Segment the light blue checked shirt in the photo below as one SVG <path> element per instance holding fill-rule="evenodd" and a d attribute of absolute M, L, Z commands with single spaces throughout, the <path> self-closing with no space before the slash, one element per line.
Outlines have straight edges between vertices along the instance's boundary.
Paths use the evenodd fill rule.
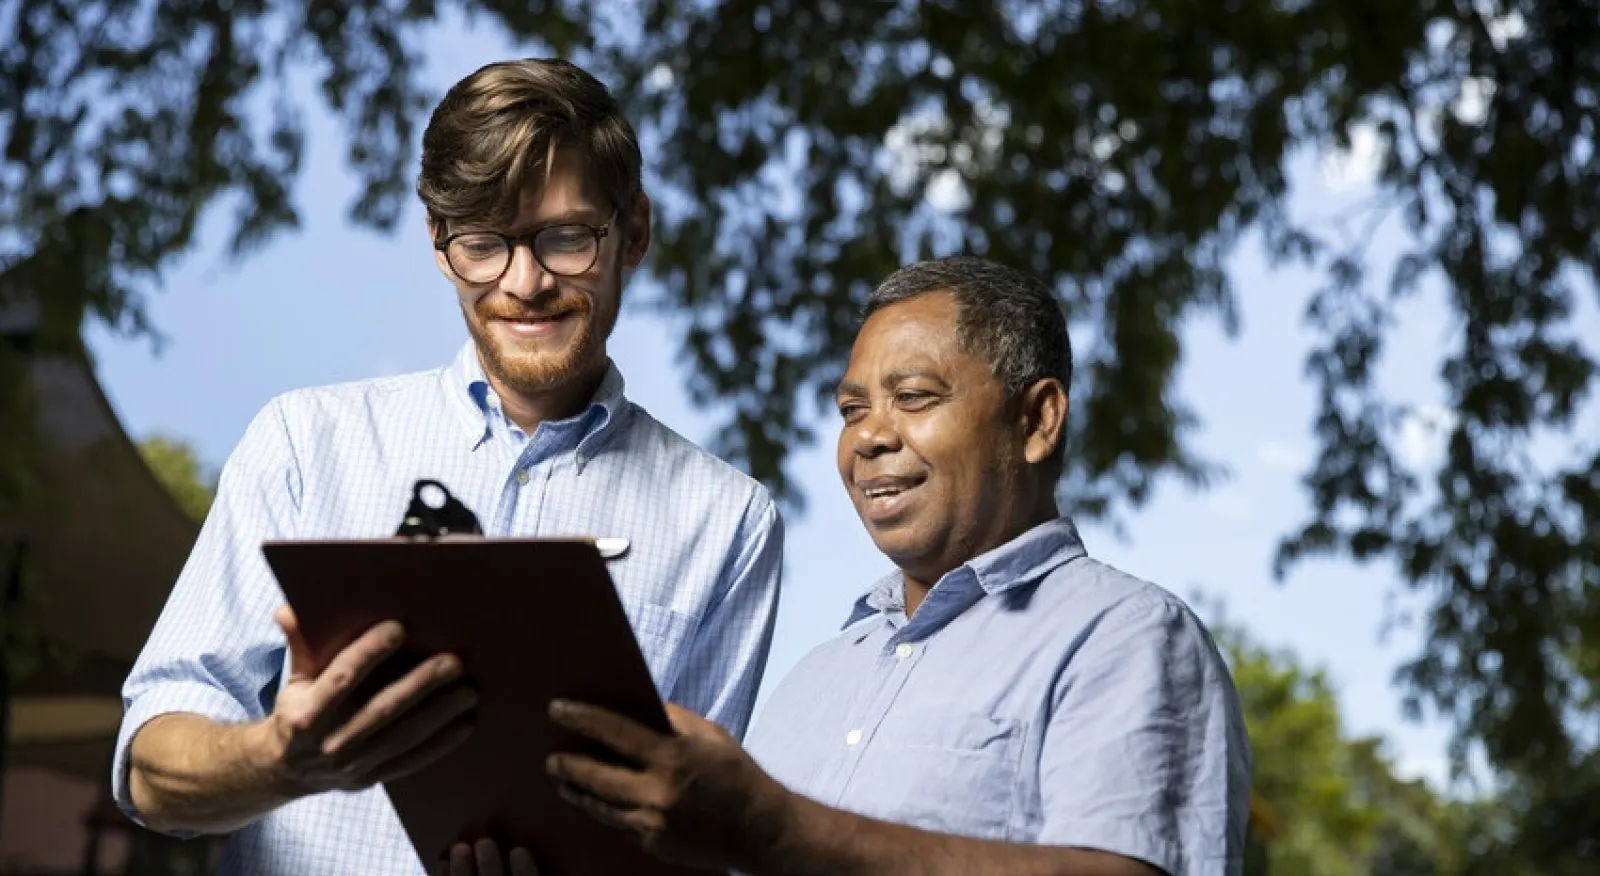
<path fill-rule="evenodd" d="M 1175 595 L 1088 558 L 1071 521 L 1062 518 L 1042 525 L 945 575 L 908 621 L 898 572 L 882 580 L 859 602 L 842 633 L 806 656 L 775 690 L 749 735 L 748 750 L 779 782 L 826 805 L 928 830 L 1002 841 L 1097 848 L 1144 860 L 1175 876 L 1220 876 L 1240 873 L 1253 759 L 1230 673 L 1201 623 Z"/>
<path fill-rule="evenodd" d="M 624 397 L 622 377 L 613 366 L 586 412 L 566 421 L 544 423 L 528 437 L 506 419 L 484 377 L 474 346 L 469 342 L 450 366 L 427 372 L 289 392 L 271 401 L 255 419 L 223 469 L 216 501 L 174 590 L 124 688 L 125 709 L 112 775 L 115 798 L 131 816 L 127 752 L 133 734 L 154 716 L 182 710 L 229 722 L 260 719 L 270 712 L 285 668 L 286 644 L 271 615 L 283 599 L 259 546 L 266 539 L 354 538 L 392 536 L 418 478 L 437 478 L 477 513 L 487 535 L 612 536 L 630 539 L 629 551 L 608 565 L 659 691 L 667 698 L 743 735 L 769 651 L 780 581 L 783 525 L 765 488 L 665 427 Z M 248 876 L 420 876 L 424 871 L 381 787 L 358 793 L 329 793 L 296 801 L 231 836 L 220 872 Z"/>

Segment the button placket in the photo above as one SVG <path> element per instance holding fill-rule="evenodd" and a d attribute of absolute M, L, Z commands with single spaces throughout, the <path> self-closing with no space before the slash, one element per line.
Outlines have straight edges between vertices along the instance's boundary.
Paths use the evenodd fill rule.
<path fill-rule="evenodd" d="M 864 714 L 851 721 L 844 741 L 847 752 L 836 773 L 833 804 L 838 805 L 848 790 L 863 756 L 874 740 L 876 733 L 901 693 L 920 652 L 917 646 L 902 642 L 892 647 L 884 646 L 877 661 L 877 669 L 884 674 L 878 691 L 870 701 Z M 910 649 L 901 657 L 902 648 Z"/>

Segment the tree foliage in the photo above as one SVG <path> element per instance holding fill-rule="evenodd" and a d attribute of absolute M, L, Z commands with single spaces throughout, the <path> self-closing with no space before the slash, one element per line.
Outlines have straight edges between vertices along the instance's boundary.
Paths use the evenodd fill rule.
<path fill-rule="evenodd" d="M 210 207 L 233 207 L 233 249 L 245 253 L 296 222 L 290 193 L 303 150 L 303 108 L 288 98 L 292 74 L 311 73 L 348 133 L 348 161 L 364 186 L 351 217 L 379 229 L 393 225 L 412 175 L 414 129 L 429 98 L 417 79 L 428 29 L 447 8 L 491 16 L 516 37 L 588 63 L 618 88 L 647 141 L 660 213 L 652 269 L 661 282 L 658 306 L 688 323 L 682 347 L 695 397 L 726 417 L 715 447 L 797 502 L 784 468 L 840 370 L 862 298 L 871 284 L 907 258 L 961 249 L 1033 269 L 1058 287 L 1083 344 L 1063 498 L 1076 514 L 1109 514 L 1144 501 L 1163 478 L 1202 484 L 1213 470 L 1186 439 L 1198 416 L 1173 391 L 1183 325 L 1201 316 L 1237 322 L 1224 260 L 1247 234 L 1258 233 L 1274 258 L 1320 266 L 1328 281 L 1307 305 L 1320 341 L 1306 365 L 1318 394 L 1318 456 L 1306 478 L 1314 516 L 1285 537 L 1281 568 L 1320 553 L 1390 561 L 1427 600 L 1427 644 L 1401 675 L 1408 696 L 1455 719 L 1462 754 L 1474 743 L 1534 801 L 1561 799 L 1560 777 L 1595 760 L 1595 684 L 1600 671 L 1600 448 L 1573 427 L 1591 388 L 1595 354 L 1572 329 L 1579 296 L 1593 294 L 1600 255 L 1600 165 L 1594 161 L 1600 67 L 1598 0 L 1233 0 L 989 0 L 617 0 L 595 8 L 569 0 L 171 0 L 0 0 L 0 311 L 19 289 L 45 292 L 41 344 L 72 343 L 86 314 L 136 332 L 148 329 L 139 306 Z M 1395 453 L 1396 426 L 1406 412 L 1374 379 L 1399 301 L 1426 286 L 1443 290 L 1454 323 L 1439 377 L 1455 421 L 1438 471 L 1410 471 Z M 1373 211 L 1404 219 L 1406 252 L 1392 272 L 1375 274 L 1364 245 L 1300 223 L 1285 207 L 1287 161 L 1304 151 L 1348 144 L 1356 131 L 1371 131 L 1382 159 Z M 0 410 L 24 410 L 17 381 L 0 384 Z M 16 467 L 0 472 L 0 504 L 19 483 Z M 1462 94 L 1480 97 L 1481 113 L 1452 112 Z"/>
<path fill-rule="evenodd" d="M 163 435 L 153 435 L 138 442 L 138 450 L 145 463 L 186 514 L 197 521 L 203 521 L 208 513 L 214 497 L 216 481 L 215 474 L 206 472 L 193 448 L 185 442 Z"/>
<path fill-rule="evenodd" d="M 1265 856 L 1247 868 L 1247 876 L 1448 876 L 1465 873 L 1470 856 L 1466 834 L 1471 806 L 1438 794 L 1421 780 L 1399 778 L 1380 737 L 1354 737 L 1345 729 L 1334 689 L 1323 671 L 1303 665 L 1292 653 L 1267 649 L 1240 628 L 1217 617 L 1210 626 L 1232 669 L 1251 738 L 1255 761 L 1254 790 L 1260 815 L 1254 823 L 1253 838 L 1265 848 Z"/>

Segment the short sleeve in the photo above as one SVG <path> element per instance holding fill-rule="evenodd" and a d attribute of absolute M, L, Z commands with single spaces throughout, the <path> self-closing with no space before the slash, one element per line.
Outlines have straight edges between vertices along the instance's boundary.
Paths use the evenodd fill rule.
<path fill-rule="evenodd" d="M 731 562 L 719 585 L 719 595 L 691 646 L 689 660 L 670 699 L 721 726 L 736 738 L 744 738 L 769 655 L 781 586 L 784 530 L 778 510 L 764 489 L 757 491 L 738 532 Z"/>
<path fill-rule="evenodd" d="M 1040 843 L 1099 849 L 1142 860 L 1174 876 L 1236 876 L 1242 869 L 1252 758 L 1238 698 L 1225 662 L 1198 618 L 1177 600 L 1140 597 L 1111 608 L 1089 634 L 1064 669 L 1042 745 L 1040 785 L 1044 818 Z"/>

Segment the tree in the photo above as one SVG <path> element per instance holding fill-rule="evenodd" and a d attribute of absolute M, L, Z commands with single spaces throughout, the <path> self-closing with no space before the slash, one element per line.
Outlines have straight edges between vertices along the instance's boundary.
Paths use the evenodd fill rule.
<path fill-rule="evenodd" d="M 205 519 L 214 498 L 216 479 L 214 475 L 205 474 L 193 448 L 185 442 L 162 435 L 153 435 L 137 443 L 138 449 L 146 464 L 186 513 L 198 522 Z"/>
<path fill-rule="evenodd" d="M 1221 616 L 1221 606 L 1212 604 L 1210 627 L 1232 670 L 1251 739 L 1255 759 L 1252 840 L 1264 852 L 1247 865 L 1246 876 L 1450 876 L 1465 874 L 1474 857 L 1467 843 L 1477 824 L 1472 814 L 1488 806 L 1442 797 L 1421 780 L 1399 778 L 1379 736 L 1353 737 L 1345 730 L 1335 693 L 1323 670 L 1304 665 L 1292 652 L 1271 650 Z M 1520 860 L 1509 852 L 1496 860 L 1508 866 Z"/>
<path fill-rule="evenodd" d="M 144 2 L 0 0 L 0 100 L 6 143 L 0 166 L 0 311 L 17 290 L 49 290 L 42 344 L 73 343 L 84 314 L 147 332 L 139 305 L 209 206 L 235 206 L 234 249 L 246 253 L 296 221 L 289 187 L 300 165 L 302 111 L 284 97 L 288 73 L 310 67 L 350 133 L 349 163 L 365 185 L 351 217 L 376 228 L 391 228 L 404 199 L 416 121 L 429 97 L 416 79 L 424 33 L 445 6 L 495 17 L 513 34 L 584 61 L 617 85 L 650 146 L 661 219 L 653 263 L 663 309 L 688 321 L 683 349 L 695 398 L 727 414 L 715 447 L 798 504 L 784 467 L 790 449 L 811 439 L 814 407 L 838 374 L 865 290 L 905 258 L 959 249 L 985 253 L 1049 277 L 1092 342 L 1083 350 L 1063 497 L 1075 514 L 1113 516 L 1171 478 L 1202 486 L 1215 471 L 1185 440 L 1197 417 L 1172 390 L 1183 323 L 1205 315 L 1237 328 L 1224 259 L 1248 232 L 1258 232 L 1274 257 L 1322 266 L 1328 280 L 1306 311 L 1323 340 L 1307 363 L 1319 396 L 1318 456 L 1306 479 L 1315 513 L 1284 540 L 1280 571 L 1319 553 L 1390 562 L 1429 600 L 1427 645 L 1400 677 L 1409 700 L 1455 720 L 1458 760 L 1475 744 L 1534 800 L 1559 796 L 1561 777 L 1594 758 L 1594 718 L 1577 707 L 1595 697 L 1600 616 L 1600 452 L 1571 430 L 1593 381 L 1595 355 L 1571 330 L 1578 295 L 1592 294 L 1600 258 L 1600 165 L 1593 161 L 1600 78 L 1600 0 L 1332 0 L 1207 4 L 1160 0 L 952 2 L 897 0 L 617 0 L 601 15 L 574 0 L 341 0 Z M 1455 419 L 1439 471 L 1410 471 L 1393 452 L 1404 409 L 1373 382 L 1396 303 L 1427 283 L 1444 288 L 1458 329 L 1439 372 Z M 1372 277 L 1363 234 L 1350 241 L 1287 214 L 1285 164 L 1296 152 L 1345 144 L 1369 131 L 1382 159 L 1373 214 L 1404 217 L 1407 253 L 1387 277 Z M 16 468 L 0 472 L 0 514 L 15 488 Z M 0 411 L 16 408 L 17 381 L 0 383 Z M 1480 113 L 1451 111 L 1463 94 L 1479 97 Z"/>

